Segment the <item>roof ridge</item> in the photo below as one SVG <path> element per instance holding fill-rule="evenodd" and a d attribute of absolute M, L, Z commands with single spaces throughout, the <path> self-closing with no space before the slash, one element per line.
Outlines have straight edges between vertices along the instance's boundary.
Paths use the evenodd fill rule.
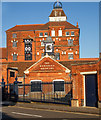
<path fill-rule="evenodd" d="M 45 25 L 43 24 L 24 24 L 22 25 L 15 25 L 18 26 L 23 26 L 34 25 Z"/>

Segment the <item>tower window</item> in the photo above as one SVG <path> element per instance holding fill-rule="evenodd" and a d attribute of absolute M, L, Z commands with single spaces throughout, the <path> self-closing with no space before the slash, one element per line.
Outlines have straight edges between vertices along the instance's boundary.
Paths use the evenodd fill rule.
<path fill-rule="evenodd" d="M 42 31 L 40 34 L 39 32 L 39 36 L 42 37 L 43 35 Z"/>
<path fill-rule="evenodd" d="M 73 53 L 68 53 L 68 59 L 73 59 Z"/>
<path fill-rule="evenodd" d="M 55 36 L 55 30 L 52 30 L 51 32 L 51 36 Z"/>
<path fill-rule="evenodd" d="M 66 36 L 69 36 L 69 32 L 66 32 Z"/>
<path fill-rule="evenodd" d="M 74 31 L 72 31 L 71 34 L 71 36 L 74 36 Z"/>
<path fill-rule="evenodd" d="M 17 42 L 15 41 L 13 41 L 13 47 L 17 47 Z"/>
<path fill-rule="evenodd" d="M 13 33 L 13 38 L 17 38 L 17 34 L 15 33 Z"/>
<path fill-rule="evenodd" d="M 62 30 L 59 30 L 58 33 L 59 36 L 62 36 Z"/>
<path fill-rule="evenodd" d="M 57 11 L 55 11 L 55 16 L 57 16 Z"/>
<path fill-rule="evenodd" d="M 17 54 L 13 54 L 13 61 L 17 61 Z"/>
<path fill-rule="evenodd" d="M 61 12 L 59 12 L 59 16 L 61 16 Z"/>
<path fill-rule="evenodd" d="M 69 40 L 68 41 L 68 46 L 73 46 L 73 40 L 71 39 Z"/>

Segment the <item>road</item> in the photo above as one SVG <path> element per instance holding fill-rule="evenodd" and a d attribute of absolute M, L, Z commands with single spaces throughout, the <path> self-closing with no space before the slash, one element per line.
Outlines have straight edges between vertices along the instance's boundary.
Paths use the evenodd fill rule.
<path fill-rule="evenodd" d="M 43 117 L 43 119 L 47 118 L 49 120 L 51 120 L 48 118 L 55 118 L 53 119 L 58 120 L 56 119 L 60 120 L 59 118 L 61 118 L 61 120 L 65 120 L 69 120 L 69 118 L 87 118 L 85 119 L 90 118 L 95 118 L 94 120 L 96 119 L 97 120 L 99 119 L 99 115 L 93 114 L 82 113 L 70 112 L 61 111 L 51 110 L 41 109 L 29 108 L 14 106 L 6 106 L 2 108 L 3 118 L 3 120 L 5 120 L 7 117 L 7 120 L 11 119 L 14 120 L 18 120 L 24 118 L 24 120 L 25 120 L 26 117 L 28 120 L 31 118 L 31 119 L 35 118 L 39 120 L 40 118 L 42 119 Z"/>

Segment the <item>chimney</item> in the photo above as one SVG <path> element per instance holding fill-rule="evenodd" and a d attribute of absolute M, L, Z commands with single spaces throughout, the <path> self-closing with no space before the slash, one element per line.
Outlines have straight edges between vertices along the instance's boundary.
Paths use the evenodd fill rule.
<path fill-rule="evenodd" d="M 78 26 L 79 28 L 78 21 L 76 26 L 78 29 Z"/>

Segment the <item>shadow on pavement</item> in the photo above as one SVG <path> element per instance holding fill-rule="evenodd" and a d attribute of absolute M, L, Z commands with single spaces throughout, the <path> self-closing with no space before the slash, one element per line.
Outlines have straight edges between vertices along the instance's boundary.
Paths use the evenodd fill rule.
<path fill-rule="evenodd" d="M 19 120 L 17 119 L 12 117 L 7 115 L 8 114 L 2 113 L 2 119 L 0 120 Z"/>

